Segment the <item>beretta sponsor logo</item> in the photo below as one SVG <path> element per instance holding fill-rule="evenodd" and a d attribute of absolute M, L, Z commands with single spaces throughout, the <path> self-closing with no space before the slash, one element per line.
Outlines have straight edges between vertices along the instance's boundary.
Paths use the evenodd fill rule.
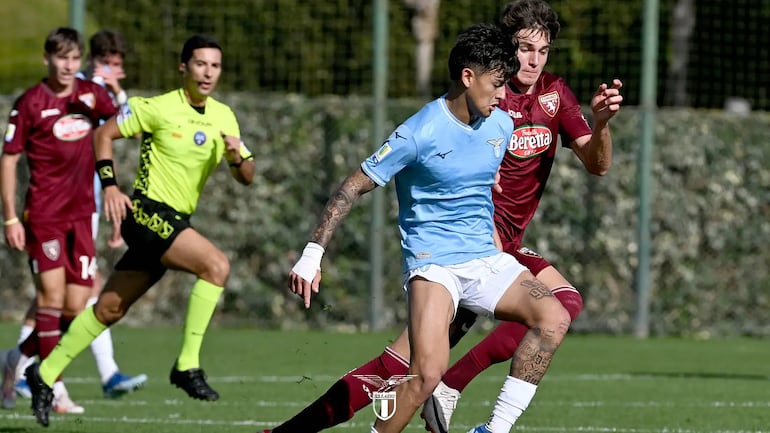
<path fill-rule="evenodd" d="M 509 153 L 518 158 L 523 159 L 531 158 L 544 152 L 549 149 L 553 138 L 549 128 L 542 126 L 535 125 L 531 126 L 526 126 L 515 130 L 510 143 L 507 149 Z"/>
<path fill-rule="evenodd" d="M 88 118 L 81 114 L 71 114 L 60 118 L 56 121 L 53 127 L 53 132 L 54 136 L 63 141 L 76 141 L 87 136 L 91 129 L 91 123 Z"/>

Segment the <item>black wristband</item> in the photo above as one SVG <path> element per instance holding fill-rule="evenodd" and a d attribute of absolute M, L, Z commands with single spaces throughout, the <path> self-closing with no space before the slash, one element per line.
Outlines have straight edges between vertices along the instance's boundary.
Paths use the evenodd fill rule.
<path fill-rule="evenodd" d="M 228 163 L 229 167 L 236 168 L 240 168 L 243 163 L 244 162 L 248 160 L 253 159 L 253 155 L 250 155 L 245 158 L 242 158 L 240 162 L 236 163 Z"/>
<path fill-rule="evenodd" d="M 114 167 L 113 160 L 106 159 L 104 160 L 100 160 L 96 162 L 96 171 L 99 177 L 101 183 L 102 189 L 112 185 L 117 186 L 117 183 L 114 171 Z"/>

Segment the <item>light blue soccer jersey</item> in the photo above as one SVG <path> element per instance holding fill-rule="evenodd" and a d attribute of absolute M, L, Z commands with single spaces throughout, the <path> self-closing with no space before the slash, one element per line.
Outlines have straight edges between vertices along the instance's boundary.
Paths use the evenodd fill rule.
<path fill-rule="evenodd" d="M 377 151 L 361 164 L 362 169 L 377 185 L 384 186 L 394 176 L 399 207 L 399 217 L 404 271 L 415 269 L 429 264 L 452 265 L 498 253 L 493 241 L 493 206 L 491 194 L 495 174 L 501 162 L 513 130 L 512 118 L 497 108 L 489 118 L 481 118 L 471 125 L 460 122 L 449 110 L 443 96 L 426 105 L 397 128 Z"/>

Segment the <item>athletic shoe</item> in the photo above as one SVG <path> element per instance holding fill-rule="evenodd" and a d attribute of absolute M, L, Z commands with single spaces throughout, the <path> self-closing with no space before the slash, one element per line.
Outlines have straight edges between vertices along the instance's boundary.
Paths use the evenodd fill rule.
<path fill-rule="evenodd" d="M 430 397 L 424 403 L 421 417 L 425 422 L 425 430 L 434 433 L 447 433 L 449 430 L 449 426 L 452 415 L 460 396 L 460 392 L 446 385 L 441 380 Z"/>
<path fill-rule="evenodd" d="M 487 428 L 486 424 L 482 424 L 468 431 L 468 433 L 491 433 L 491 431 Z"/>
<path fill-rule="evenodd" d="M 32 402 L 31 406 L 38 423 L 46 427 L 49 425 L 49 414 L 51 410 L 54 397 L 53 390 L 42 379 L 39 372 L 40 363 L 34 363 L 26 369 L 25 373 L 32 396 Z"/>
<path fill-rule="evenodd" d="M 60 414 L 82 414 L 85 412 L 85 408 L 73 402 L 66 391 L 65 391 L 58 395 L 54 391 L 53 407 L 53 411 Z"/>
<path fill-rule="evenodd" d="M 31 392 L 28 384 L 25 377 L 23 377 L 16 381 L 14 388 L 17 396 L 26 399 L 31 399 Z"/>
<path fill-rule="evenodd" d="M 19 349 L 15 347 L 14 348 L 0 352 L 0 367 L 2 371 L 2 383 L 0 386 L 2 397 L 2 407 L 5 409 L 13 409 L 15 406 L 15 392 L 14 387 L 16 379 L 16 371 L 21 355 Z"/>
<path fill-rule="evenodd" d="M 183 371 L 177 370 L 175 364 L 171 370 L 169 379 L 171 384 L 184 390 L 191 398 L 202 400 L 214 401 L 219 399 L 219 394 L 208 385 L 206 381 L 206 376 L 203 370 L 199 368 L 194 368 Z"/>
<path fill-rule="evenodd" d="M 102 387 L 104 396 L 107 398 L 117 398 L 123 395 L 134 391 L 144 386 L 147 382 L 148 377 L 144 374 L 140 374 L 135 376 L 129 376 L 116 371 Z"/>

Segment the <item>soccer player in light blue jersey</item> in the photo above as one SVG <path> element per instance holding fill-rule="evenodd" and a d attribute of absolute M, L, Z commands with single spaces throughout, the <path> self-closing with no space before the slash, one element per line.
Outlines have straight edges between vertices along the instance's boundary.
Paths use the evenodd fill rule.
<path fill-rule="evenodd" d="M 513 357 L 510 374 L 503 386 L 500 411 L 515 420 L 527 406 L 570 324 L 570 315 L 547 288 L 509 254 L 500 252 L 494 241 L 492 192 L 496 174 L 513 131 L 510 116 L 495 107 L 505 96 L 505 84 L 518 69 L 513 42 L 495 26 L 480 23 L 461 33 L 449 56 L 450 88 L 445 95 L 429 103 L 398 127 L 375 153 L 342 182 L 327 204 L 309 242 L 289 275 L 289 289 L 304 299 L 305 306 L 309 307 L 312 294 L 319 291 L 321 258 L 335 230 L 360 196 L 394 179 L 399 203 L 399 224 L 403 256 L 404 286 L 408 299 L 410 358 L 409 373 L 413 378 L 395 387 L 395 403 L 392 412 L 379 416 L 371 431 L 378 433 L 401 432 L 437 385 L 449 364 L 449 326 L 459 306 L 502 320 L 523 322 L 530 328 Z"/>

